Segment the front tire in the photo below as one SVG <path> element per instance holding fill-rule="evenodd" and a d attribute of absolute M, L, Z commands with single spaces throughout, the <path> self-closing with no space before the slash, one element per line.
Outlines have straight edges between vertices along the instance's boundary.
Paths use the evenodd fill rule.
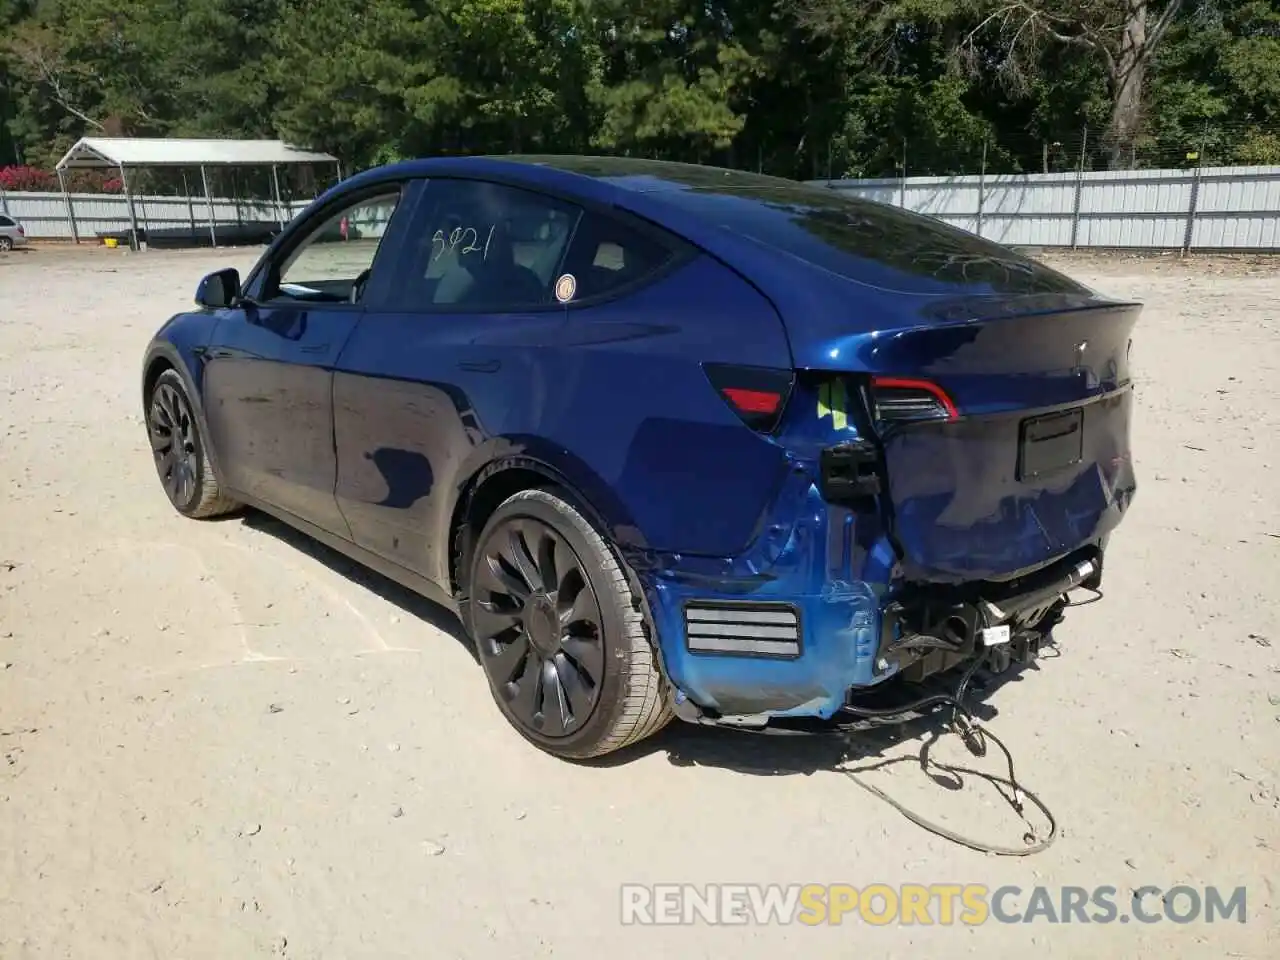
<path fill-rule="evenodd" d="M 566 759 L 584 760 L 609 754 L 653 735 L 670 720 L 654 648 L 646 634 L 643 606 L 617 556 L 581 512 L 555 492 L 533 488 L 516 494 L 499 506 L 481 531 L 471 565 L 467 628 L 477 647 L 494 699 L 508 721 L 530 742 L 547 752 Z"/>
<path fill-rule="evenodd" d="M 209 460 L 204 438 L 182 379 L 176 371 L 169 369 L 160 374 L 151 390 L 147 405 L 147 426 L 158 475 L 168 498 L 177 511 L 187 517 L 201 519 L 231 513 L 241 505 L 224 494 Z"/>

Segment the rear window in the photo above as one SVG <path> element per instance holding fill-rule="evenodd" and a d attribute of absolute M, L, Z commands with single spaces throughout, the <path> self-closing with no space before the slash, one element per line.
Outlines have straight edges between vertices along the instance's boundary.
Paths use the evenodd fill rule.
<path fill-rule="evenodd" d="M 955 287 L 989 286 L 995 294 L 1081 293 L 1084 288 L 1069 277 L 1000 245 L 925 216 L 860 198 L 843 195 L 832 189 L 761 178 L 761 182 L 748 184 L 735 177 L 736 182 L 710 187 L 670 190 L 649 194 L 763 244 L 851 280 L 883 286 L 910 286 L 910 292 L 926 292 L 931 285 L 943 293 Z M 909 285 L 886 274 L 885 269 L 914 278 Z"/>
<path fill-rule="evenodd" d="M 631 288 L 652 276 L 671 262 L 676 253 L 672 248 L 612 218 L 593 213 L 586 213 L 578 225 L 562 271 L 573 275 L 577 282 L 575 299 L 580 300 L 606 296 L 627 288 Z"/>

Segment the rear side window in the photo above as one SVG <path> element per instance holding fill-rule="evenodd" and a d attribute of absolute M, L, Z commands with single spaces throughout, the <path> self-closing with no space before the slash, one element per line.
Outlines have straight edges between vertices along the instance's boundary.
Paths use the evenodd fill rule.
<path fill-rule="evenodd" d="M 669 203 L 766 246 L 851 280 L 917 293 L 932 287 L 937 293 L 987 284 L 996 293 L 1044 293 L 1081 292 L 1080 285 L 1061 273 L 995 243 L 923 215 L 841 193 L 833 189 L 759 179 L 728 177 L 726 184 L 654 193 Z"/>
<path fill-rule="evenodd" d="M 0 227 L 10 227 L 15 225 L 14 221 L 7 217 L 0 214 Z"/>
<path fill-rule="evenodd" d="M 491 182 L 441 179 L 432 180 L 426 200 L 427 215 L 421 222 L 408 278 L 398 297 L 406 307 L 495 311 L 528 309 L 552 303 L 553 287 L 566 251 L 582 212 L 576 206 L 530 191 Z"/>
<path fill-rule="evenodd" d="M 589 212 L 582 217 L 565 261 L 564 272 L 576 279 L 575 301 L 604 296 L 623 290 L 651 276 L 669 264 L 675 256 L 675 251 L 663 242 L 611 217 Z"/>

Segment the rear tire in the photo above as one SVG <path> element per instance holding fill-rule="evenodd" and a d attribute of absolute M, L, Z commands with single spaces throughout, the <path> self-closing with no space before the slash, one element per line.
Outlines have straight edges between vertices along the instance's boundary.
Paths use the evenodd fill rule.
<path fill-rule="evenodd" d="M 617 555 L 579 510 L 555 491 L 533 489 L 514 494 L 497 508 L 480 533 L 472 561 L 466 620 L 498 707 L 520 734 L 542 750 L 565 759 L 582 760 L 610 754 L 656 734 L 671 718 L 654 647 L 646 633 L 644 607 Z"/>
<path fill-rule="evenodd" d="M 13 242 L 11 238 L 7 237 L 0 237 L 0 252 L 9 252 L 13 247 Z"/>
<path fill-rule="evenodd" d="M 225 495 L 210 462 L 198 420 L 182 379 L 176 371 L 169 369 L 160 374 L 152 388 L 147 403 L 147 427 L 158 475 L 168 498 L 178 512 L 190 518 L 203 519 L 231 513 L 242 505 Z"/>

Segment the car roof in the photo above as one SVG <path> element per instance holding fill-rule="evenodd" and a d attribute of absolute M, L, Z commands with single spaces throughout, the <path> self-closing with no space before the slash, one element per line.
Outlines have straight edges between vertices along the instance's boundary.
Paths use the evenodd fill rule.
<path fill-rule="evenodd" d="M 800 186 L 796 181 L 716 167 L 678 162 L 625 157 L 578 155 L 512 155 L 437 157 L 406 160 L 374 168 L 357 175 L 353 180 L 392 179 L 405 176 L 456 175 L 507 175 L 531 181 L 571 183 L 587 180 L 606 183 L 621 189 L 638 192 L 695 188 L 708 189 L 725 186 L 737 189 L 785 185 Z"/>
<path fill-rule="evenodd" d="M 337 189 L 405 177 L 475 176 L 553 192 L 630 211 L 687 239 L 745 275 L 786 314 L 845 309 L 853 282 L 870 311 L 895 309 L 901 298 L 935 300 L 994 293 L 1083 292 L 1079 285 L 1063 275 L 999 245 L 920 214 L 818 185 L 717 167 L 626 157 L 514 155 L 499 157 L 443 157 L 406 161 L 362 173 Z"/>
<path fill-rule="evenodd" d="M 733 251 L 723 248 L 728 237 L 758 245 L 790 207 L 832 204 L 878 207 L 882 205 L 839 195 L 827 188 L 769 176 L 702 165 L 639 158 L 574 155 L 507 155 L 503 156 L 436 157 L 403 161 L 368 170 L 331 189 L 330 193 L 344 192 L 403 178 L 482 177 L 631 211 L 733 262 Z"/>
<path fill-rule="evenodd" d="M 479 177 L 560 194 L 572 199 L 617 207 L 640 215 L 704 247 L 714 233 L 722 233 L 727 225 L 705 211 L 688 210 L 682 199 L 693 192 L 711 197 L 726 193 L 734 197 L 738 215 L 760 216 L 769 221 L 777 215 L 764 201 L 764 193 L 800 189 L 810 201 L 832 191 L 788 180 L 700 165 L 635 158 L 552 155 L 511 155 L 503 156 L 436 157 L 403 161 L 367 170 L 330 189 L 331 195 L 404 178 Z"/>
<path fill-rule="evenodd" d="M 711 166 L 659 160 L 623 157 L 544 155 L 514 155 L 504 159 L 511 162 L 536 166 L 602 181 L 629 191 L 644 193 L 690 189 L 703 190 L 729 189 L 744 190 L 804 186 L 798 182 L 754 173 Z"/>

